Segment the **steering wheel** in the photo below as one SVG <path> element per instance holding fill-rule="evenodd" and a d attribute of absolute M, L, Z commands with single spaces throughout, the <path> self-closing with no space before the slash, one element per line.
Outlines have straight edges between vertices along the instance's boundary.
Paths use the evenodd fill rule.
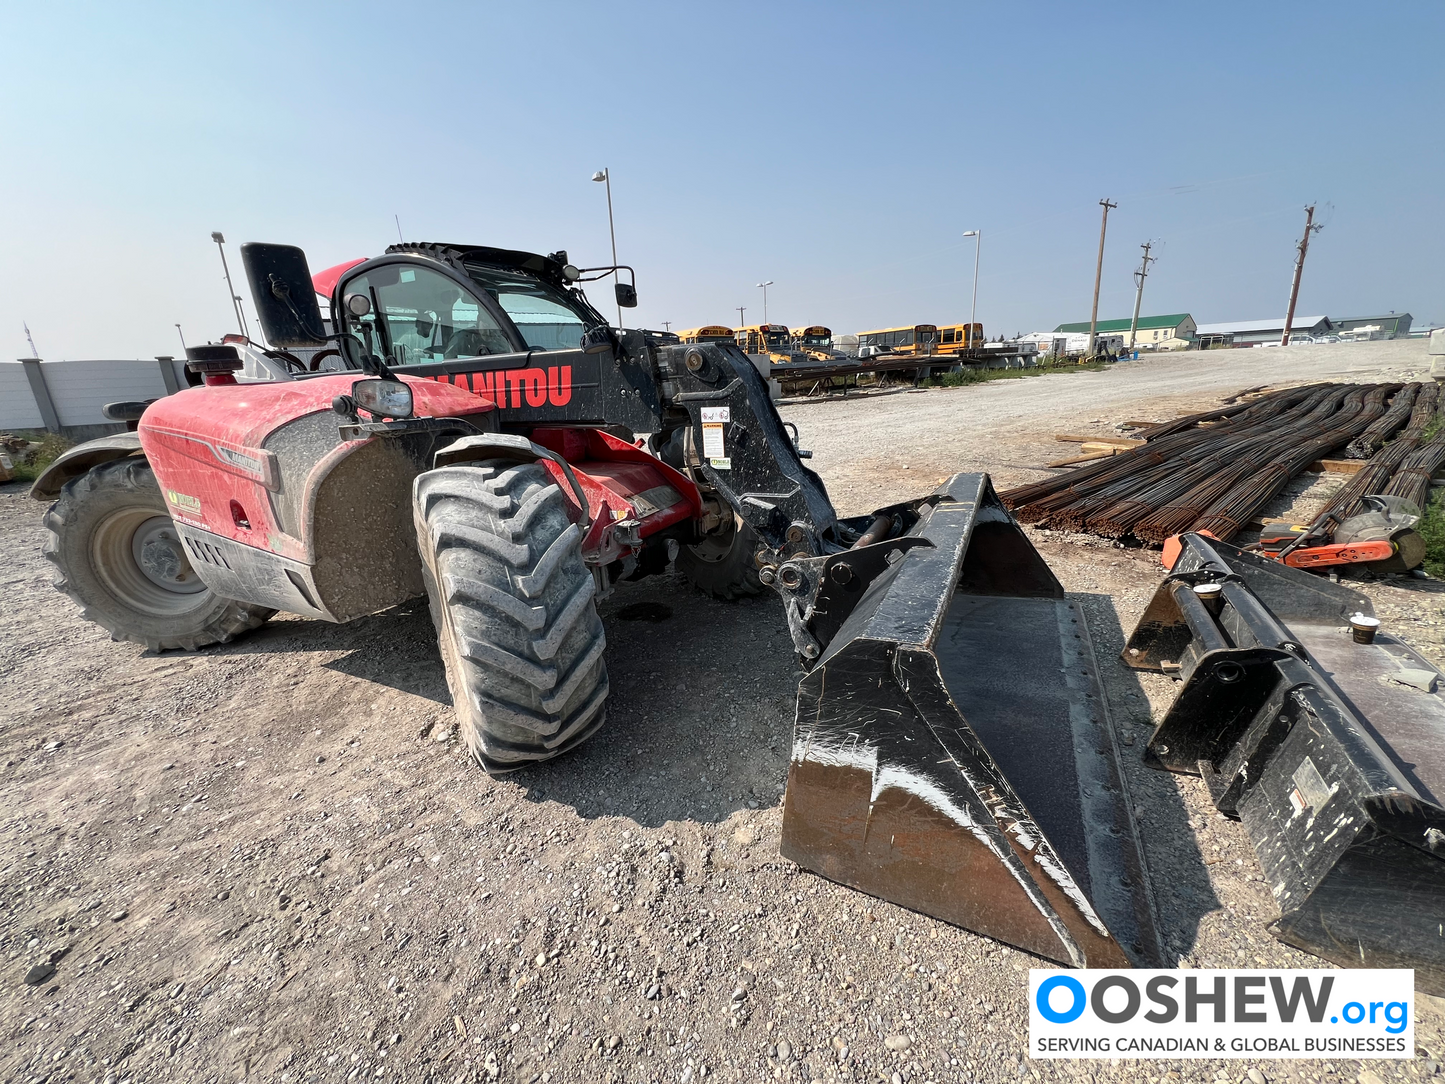
<path fill-rule="evenodd" d="M 455 358 L 461 356 L 482 356 L 493 353 L 478 329 L 460 329 L 452 334 L 444 344 L 442 353 L 444 358 Z"/>

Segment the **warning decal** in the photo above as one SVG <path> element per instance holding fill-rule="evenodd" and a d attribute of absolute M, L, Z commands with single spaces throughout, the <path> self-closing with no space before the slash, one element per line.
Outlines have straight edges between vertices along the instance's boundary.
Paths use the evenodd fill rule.
<path fill-rule="evenodd" d="M 730 419 L 730 411 L 728 407 L 705 407 L 701 409 L 703 435 L 703 456 L 710 460 L 724 459 L 727 455 L 725 448 L 724 431 Z"/>

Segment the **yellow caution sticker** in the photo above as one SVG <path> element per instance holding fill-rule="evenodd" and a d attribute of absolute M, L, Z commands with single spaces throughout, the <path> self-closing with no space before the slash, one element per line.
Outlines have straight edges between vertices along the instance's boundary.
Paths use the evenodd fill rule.
<path fill-rule="evenodd" d="M 201 512 L 201 503 L 199 498 L 167 489 L 166 494 L 168 502 L 179 510 L 189 514 L 199 516 Z"/>

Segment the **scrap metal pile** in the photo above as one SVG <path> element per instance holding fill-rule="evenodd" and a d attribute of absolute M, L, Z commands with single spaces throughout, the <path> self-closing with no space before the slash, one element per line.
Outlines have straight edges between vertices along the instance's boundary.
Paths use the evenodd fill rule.
<path fill-rule="evenodd" d="M 1322 513 L 1344 518 L 1358 510 L 1363 496 L 1381 492 L 1402 496 L 1423 509 L 1432 471 L 1445 462 L 1445 430 L 1426 443 L 1425 433 L 1440 408 L 1438 384 L 1428 383 L 1357 385 L 1321 384 L 1288 389 L 1143 429 L 1136 434 L 1146 442 L 1115 456 L 1089 463 L 1058 477 L 1006 491 L 999 495 L 1019 522 L 1157 544 L 1183 532 L 1203 532 L 1225 541 L 1237 535 L 1296 476 L 1316 461 L 1339 452 L 1368 461 Z"/>

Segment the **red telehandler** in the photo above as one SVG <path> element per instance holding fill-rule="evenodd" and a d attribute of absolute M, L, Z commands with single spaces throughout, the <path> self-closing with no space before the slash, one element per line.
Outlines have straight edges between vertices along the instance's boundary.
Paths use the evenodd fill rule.
<path fill-rule="evenodd" d="M 750 359 L 732 344 L 678 344 L 609 326 L 579 288 L 587 278 L 560 251 L 549 256 L 473 246 L 413 243 L 312 276 L 299 248 L 250 243 L 242 255 L 271 356 L 291 379 L 237 383 L 238 355 L 225 344 L 187 351 L 204 384 L 144 406 L 136 431 L 78 445 L 37 480 L 60 588 L 115 637 L 159 650 L 221 644 L 282 612 L 342 623 L 427 594 L 461 732 L 486 770 L 499 773 L 566 752 L 603 726 L 608 685 L 599 598 L 623 582 L 676 567 L 699 587 L 723 599 L 776 591 L 803 670 L 784 818 L 783 854 L 831 878 L 1075 966 L 1117 967 L 1154 960 L 1159 952 L 1132 809 L 1082 615 L 996 498 L 986 475 L 955 475 L 934 494 L 854 519 L 838 516 Z M 618 279 L 618 302 L 635 305 L 635 290 Z M 329 300 L 329 324 L 315 301 L 318 289 Z"/>

